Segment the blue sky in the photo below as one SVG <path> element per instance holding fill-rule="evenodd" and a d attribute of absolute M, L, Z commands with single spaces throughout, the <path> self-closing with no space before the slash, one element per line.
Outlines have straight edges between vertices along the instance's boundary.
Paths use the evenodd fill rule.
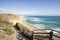
<path fill-rule="evenodd" d="M 8 11 L 13 13 L 13 14 L 26 15 L 52 15 L 56 16 L 54 15 L 60 16 L 60 0 L 0 0 L 0 10 L 3 10 L 8 12 Z"/>

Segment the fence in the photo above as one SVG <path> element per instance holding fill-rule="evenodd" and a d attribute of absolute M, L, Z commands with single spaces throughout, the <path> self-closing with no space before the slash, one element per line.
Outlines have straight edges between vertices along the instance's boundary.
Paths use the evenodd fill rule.
<path fill-rule="evenodd" d="M 43 29 L 43 30 L 51 30 L 50 32 L 44 32 L 44 33 L 37 32 L 36 33 L 34 31 L 32 31 L 32 37 L 31 37 L 31 40 L 33 40 L 33 39 L 37 39 L 33 37 L 34 36 L 34 34 L 49 34 L 49 36 L 45 36 L 45 37 L 44 36 L 41 36 L 39 35 L 40 37 L 42 37 L 42 38 L 48 38 L 49 40 L 55 40 L 53 39 L 53 36 L 57 37 L 57 38 L 60 38 L 60 36 L 54 34 L 54 31 L 58 33 L 60 33 L 60 32 L 52 29 Z M 38 38 L 37 38 L 38 39 Z"/>

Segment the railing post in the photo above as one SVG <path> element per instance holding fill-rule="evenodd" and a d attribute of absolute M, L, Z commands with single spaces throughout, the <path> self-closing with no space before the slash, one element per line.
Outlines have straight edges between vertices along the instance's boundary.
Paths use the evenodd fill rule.
<path fill-rule="evenodd" d="M 32 31 L 32 35 L 31 40 L 33 40 L 34 32 L 35 31 Z"/>
<path fill-rule="evenodd" d="M 54 40 L 52 39 L 53 37 L 53 31 L 50 31 L 50 33 L 49 40 Z"/>

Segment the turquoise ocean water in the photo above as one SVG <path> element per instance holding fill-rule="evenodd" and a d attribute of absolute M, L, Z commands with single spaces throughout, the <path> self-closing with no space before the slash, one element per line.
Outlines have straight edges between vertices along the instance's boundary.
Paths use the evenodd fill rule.
<path fill-rule="evenodd" d="M 53 29 L 59 31 L 60 31 L 60 16 L 26 16 L 27 19 L 26 22 L 33 25 L 34 26 L 38 28 L 45 29 Z"/>

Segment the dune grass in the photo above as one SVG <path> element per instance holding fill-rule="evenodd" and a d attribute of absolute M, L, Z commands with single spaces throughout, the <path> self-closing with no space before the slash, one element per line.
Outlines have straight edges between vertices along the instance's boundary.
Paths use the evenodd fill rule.
<path fill-rule="evenodd" d="M 9 35 L 13 34 L 14 32 L 12 28 L 13 27 L 3 27 L 2 30 L 4 31 Z"/>
<path fill-rule="evenodd" d="M 0 29 L 4 31 L 9 35 L 13 34 L 14 32 L 15 31 L 11 28 L 14 26 L 10 25 L 4 24 L 3 26 L 1 22 L 0 24 Z"/>

